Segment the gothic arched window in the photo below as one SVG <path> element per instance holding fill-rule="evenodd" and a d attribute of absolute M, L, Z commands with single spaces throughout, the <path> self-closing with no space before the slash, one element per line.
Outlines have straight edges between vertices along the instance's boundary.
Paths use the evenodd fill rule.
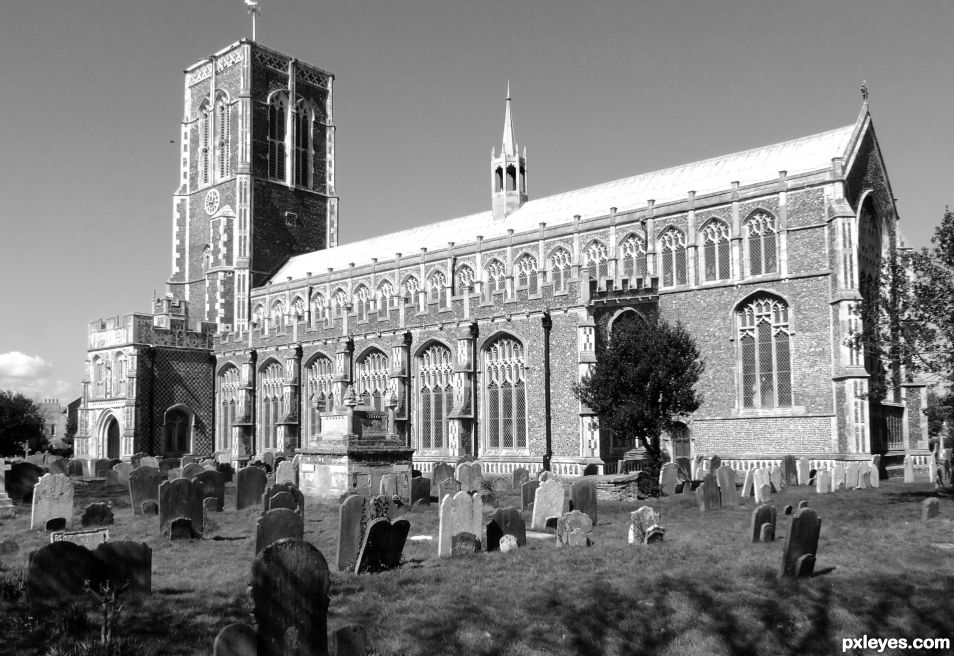
<path fill-rule="evenodd" d="M 484 420 L 487 448 L 493 450 L 527 448 L 526 377 L 526 359 L 523 345 L 513 337 L 503 336 L 493 341 L 484 351 L 483 393 L 484 399 Z"/>
<path fill-rule="evenodd" d="M 217 132 L 218 136 L 216 145 L 217 163 L 217 174 L 221 180 L 229 176 L 231 171 L 231 152 L 230 148 L 231 128 L 231 114 L 229 105 L 224 99 L 220 99 L 217 104 L 216 118 L 217 120 Z"/>
<path fill-rule="evenodd" d="M 298 102 L 297 123 L 295 137 L 295 147 L 294 151 L 295 157 L 295 185 L 307 188 L 312 188 L 313 131 L 314 123 L 314 114 L 311 108 L 304 101 Z"/>
<path fill-rule="evenodd" d="M 660 248 L 662 259 L 663 286 L 685 285 L 687 281 L 687 266 L 686 241 L 684 233 L 673 226 L 664 231 L 660 239 Z"/>
<path fill-rule="evenodd" d="M 269 316 L 271 327 L 278 328 L 282 326 L 282 319 L 285 313 L 284 303 L 279 298 L 272 303 Z"/>
<path fill-rule="evenodd" d="M 237 412 L 242 388 L 240 372 L 235 366 L 229 366 L 219 374 L 217 382 L 217 397 L 218 410 L 217 417 L 218 427 L 216 437 L 216 450 L 231 450 L 231 430 L 237 419 Z"/>
<path fill-rule="evenodd" d="M 383 352 L 376 350 L 370 350 L 356 362 L 355 389 L 361 405 L 372 407 L 377 410 L 383 410 L 387 392 L 387 388 L 390 375 L 388 364 L 388 358 Z"/>
<path fill-rule="evenodd" d="M 442 304 L 444 296 L 444 290 L 446 286 L 446 277 L 442 271 L 437 270 L 432 273 L 428 280 L 428 297 L 430 302 Z"/>
<path fill-rule="evenodd" d="M 745 246 L 745 259 L 748 265 L 748 275 L 754 276 L 778 272 L 777 245 L 777 234 L 775 220 L 773 216 L 765 212 L 760 211 L 754 213 L 748 217 L 744 224 Z"/>
<path fill-rule="evenodd" d="M 363 284 L 357 287 L 354 294 L 355 299 L 357 316 L 359 320 L 366 320 L 371 307 L 371 302 L 372 300 L 370 290 Z"/>
<path fill-rule="evenodd" d="M 342 316 L 347 311 L 349 303 L 348 300 L 348 296 L 344 290 L 340 288 L 338 288 L 333 295 L 334 310 L 337 316 Z"/>
<path fill-rule="evenodd" d="M 252 320 L 260 326 L 263 326 L 266 317 L 265 308 L 263 304 L 259 303 L 255 307 L 252 313 Z"/>
<path fill-rule="evenodd" d="M 314 324 L 316 324 L 324 319 L 325 313 L 325 297 L 320 293 L 315 293 L 312 297 L 311 303 L 312 313 L 312 320 Z"/>
<path fill-rule="evenodd" d="M 305 304 L 304 299 L 300 296 L 296 296 L 291 305 L 290 315 L 294 322 L 300 321 L 305 315 Z"/>
<path fill-rule="evenodd" d="M 285 150 L 286 128 L 287 98 L 282 94 L 275 94 L 270 101 L 268 107 L 268 178 L 285 181 Z"/>
<path fill-rule="evenodd" d="M 506 269 L 503 263 L 497 259 L 493 259 L 485 268 L 487 279 L 488 296 L 496 292 L 505 290 Z"/>
<path fill-rule="evenodd" d="M 200 184 L 209 184 L 211 175 L 212 143 L 212 110 L 206 103 L 201 110 L 200 129 Z"/>
<path fill-rule="evenodd" d="M 420 286 L 418 279 L 414 276 L 407 276 L 402 283 L 402 291 L 406 304 L 414 304 L 416 301 Z"/>
<path fill-rule="evenodd" d="M 441 449 L 448 446 L 448 418 L 453 405 L 453 361 L 451 351 L 441 344 L 434 344 L 426 349 L 418 358 L 419 420 L 420 449 Z"/>
<path fill-rule="evenodd" d="M 377 293 L 378 303 L 378 308 L 379 312 L 387 312 L 390 307 L 390 300 L 394 295 L 394 287 L 390 280 L 386 279 L 379 284 Z"/>
<path fill-rule="evenodd" d="M 536 294 L 538 289 L 537 278 L 537 263 L 536 258 L 529 254 L 525 254 L 518 259 L 516 267 L 518 287 L 527 287 L 529 294 Z"/>
<path fill-rule="evenodd" d="M 554 292 L 560 292 L 565 291 L 571 271 L 571 256 L 568 250 L 562 248 L 558 248 L 552 252 L 549 259 L 550 265 L 550 274 L 554 287 Z"/>
<path fill-rule="evenodd" d="M 125 396 L 126 390 L 126 378 L 127 374 L 126 367 L 126 358 L 124 352 L 119 352 L 115 357 L 113 368 L 115 376 L 115 392 L 116 396 L 121 397 Z"/>
<path fill-rule="evenodd" d="M 334 403 L 333 393 L 334 367 L 332 360 L 320 354 L 306 367 L 305 396 L 307 405 L 305 427 L 306 435 L 313 438 L 320 434 L 320 412 L 328 412 L 332 411 Z"/>
<path fill-rule="evenodd" d="M 730 243 L 729 230 L 727 224 L 717 219 L 711 219 L 700 232 L 700 237 L 702 242 L 703 260 L 703 279 L 707 281 L 724 280 L 731 278 L 730 253 Z"/>
<path fill-rule="evenodd" d="M 606 245 L 597 240 L 593 240 L 583 251 L 583 259 L 587 269 L 588 274 L 593 281 L 608 276 L 608 259 Z"/>
<path fill-rule="evenodd" d="M 634 234 L 629 234 L 619 245 L 619 251 L 622 262 L 623 277 L 641 277 L 647 275 L 647 259 L 645 241 L 642 237 Z"/>
<path fill-rule="evenodd" d="M 473 285 L 475 278 L 475 274 L 472 268 L 467 265 L 461 265 L 457 270 L 455 282 L 457 287 L 456 291 L 461 294 L 466 293 Z"/>
<path fill-rule="evenodd" d="M 264 366 L 260 374 L 259 393 L 259 449 L 277 449 L 277 433 L 278 423 L 282 418 L 284 390 L 284 367 L 278 362 L 272 361 Z"/>
<path fill-rule="evenodd" d="M 742 408 L 760 408 L 789 407 L 793 406 L 791 347 L 789 308 L 785 302 L 774 296 L 760 295 L 741 305 L 737 311 L 741 390 L 740 395 Z"/>

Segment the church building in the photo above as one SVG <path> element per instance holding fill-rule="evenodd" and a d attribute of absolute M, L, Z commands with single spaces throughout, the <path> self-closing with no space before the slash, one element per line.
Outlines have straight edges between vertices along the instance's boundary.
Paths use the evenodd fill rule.
<path fill-rule="evenodd" d="M 910 383 L 892 385 L 885 401 L 868 399 L 870 373 L 881 366 L 847 343 L 848 334 L 861 328 L 855 306 L 877 290 L 882 262 L 903 248 L 895 203 L 865 98 L 855 122 L 826 132 L 539 198 L 532 196 L 529 152 L 516 141 L 510 97 L 505 100 L 503 137 L 488 159 L 486 210 L 345 245 L 338 242 L 333 74 L 244 39 L 185 70 L 179 186 L 173 195 L 171 277 L 152 314 L 129 314 L 93 321 L 89 329 L 88 371 L 75 446 L 77 457 L 128 458 L 138 452 L 170 456 L 224 454 L 239 464 L 267 451 L 288 453 L 321 442 L 322 421 L 349 401 L 387 424 L 391 435 L 413 450 L 414 467 L 427 472 L 438 462 L 477 457 L 485 472 L 505 474 L 518 467 L 578 476 L 586 469 L 612 474 L 632 444 L 615 438 L 570 391 L 595 360 L 597 346 L 619 324 L 653 311 L 688 328 L 707 365 L 698 386 L 705 403 L 671 429 L 664 443 L 672 457 L 719 456 L 742 468 L 791 454 L 824 463 L 926 453 L 923 387 Z"/>

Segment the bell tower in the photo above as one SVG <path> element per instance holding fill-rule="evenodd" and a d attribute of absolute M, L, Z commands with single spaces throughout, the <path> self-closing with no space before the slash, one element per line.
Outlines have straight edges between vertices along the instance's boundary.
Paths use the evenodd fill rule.
<path fill-rule="evenodd" d="M 511 101 L 510 86 L 508 82 L 503 135 L 501 149 L 499 155 L 492 148 L 491 157 L 492 210 L 494 220 L 502 220 L 528 200 L 527 187 L 526 148 L 521 154 L 515 139 L 511 110 Z"/>

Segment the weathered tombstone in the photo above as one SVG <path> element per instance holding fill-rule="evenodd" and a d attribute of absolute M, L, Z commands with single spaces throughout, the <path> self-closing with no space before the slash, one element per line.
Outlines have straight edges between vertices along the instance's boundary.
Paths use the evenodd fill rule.
<path fill-rule="evenodd" d="M 574 483 L 571 488 L 571 498 L 572 508 L 588 515 L 595 526 L 597 523 L 597 504 L 596 483 L 591 479 L 583 479 Z"/>
<path fill-rule="evenodd" d="M 796 466 L 799 485 L 807 485 L 810 477 L 810 461 L 806 458 L 802 458 L 797 461 Z"/>
<path fill-rule="evenodd" d="M 195 477 L 202 472 L 206 471 L 204 467 L 198 463 L 192 462 L 194 463 L 186 464 L 181 470 L 181 477 L 190 479 Z"/>
<path fill-rule="evenodd" d="M 67 470 L 68 475 L 73 476 L 81 477 L 84 475 L 83 468 L 83 461 L 75 459 L 70 459 L 67 466 L 68 472 Z"/>
<path fill-rule="evenodd" d="M 658 534 L 660 540 L 665 530 L 659 524 L 659 518 L 656 512 L 650 506 L 642 506 L 636 510 L 630 513 L 630 523 L 628 535 L 628 544 L 649 544 L 648 538 L 652 534 Z"/>
<path fill-rule="evenodd" d="M 831 490 L 831 473 L 827 470 L 821 470 L 816 473 L 815 481 L 816 483 L 816 492 L 819 494 L 828 494 Z"/>
<path fill-rule="evenodd" d="M 352 495 L 343 500 L 339 508 L 339 522 L 336 566 L 339 571 L 353 568 L 356 564 L 361 545 L 362 529 L 365 514 L 366 498 L 358 495 Z"/>
<path fill-rule="evenodd" d="M 709 461 L 708 472 L 714 474 L 721 466 L 721 458 L 717 455 L 713 455 Z"/>
<path fill-rule="evenodd" d="M 482 505 L 478 496 L 461 491 L 454 495 L 445 497 L 439 505 L 438 557 L 446 557 L 452 554 L 454 536 L 463 533 L 471 534 L 479 547 L 482 524 Z"/>
<path fill-rule="evenodd" d="M 774 540 L 776 521 L 776 507 L 767 504 L 763 504 L 754 509 L 752 513 L 750 532 L 753 542 L 765 542 Z M 764 530 L 765 525 L 769 525 L 769 531 Z"/>
<path fill-rule="evenodd" d="M 592 532 L 592 520 L 585 514 L 575 510 L 561 516 L 558 520 L 556 528 L 557 542 L 558 546 L 589 546 L 591 542 L 588 535 Z M 582 542 L 578 541 L 580 536 L 584 538 Z M 571 537 L 574 533 L 576 537 Z"/>
<path fill-rule="evenodd" d="M 370 523 L 365 535 L 355 568 L 355 573 L 375 573 L 398 567 L 400 563 L 410 526 L 409 521 L 402 519 L 396 521 L 392 524 L 387 518 L 377 518 Z"/>
<path fill-rule="evenodd" d="M 411 502 L 413 506 L 415 504 L 430 505 L 430 495 L 431 483 L 430 479 L 422 477 L 416 477 L 411 480 Z"/>
<path fill-rule="evenodd" d="M 296 511 L 286 508 L 274 508 L 263 513 L 256 523 L 256 554 L 260 552 L 271 543 L 284 538 L 303 539 L 304 526 L 302 517 Z"/>
<path fill-rule="evenodd" d="M 285 539 L 272 543 L 256 556 L 252 568 L 252 594 L 258 641 L 257 656 L 284 656 L 289 653 L 285 647 L 285 636 L 290 629 L 297 632 L 298 649 L 291 654 L 327 655 L 327 611 L 329 599 L 330 573 L 324 557 L 318 549 L 303 540 Z"/>
<path fill-rule="evenodd" d="M 494 492 L 504 492 L 508 491 L 512 489 L 512 483 L 511 479 L 504 477 L 496 477 L 491 480 L 491 490 Z"/>
<path fill-rule="evenodd" d="M 224 478 L 218 471 L 204 470 L 195 476 L 194 483 L 199 489 L 199 494 L 201 499 L 212 498 L 216 499 L 216 504 L 215 511 L 220 512 L 224 511 L 225 490 L 225 483 Z"/>
<path fill-rule="evenodd" d="M 870 487 L 870 472 L 865 469 L 859 472 L 859 480 L 858 485 L 855 489 L 866 489 Z M 867 464 L 863 466 L 867 469 Z"/>
<path fill-rule="evenodd" d="M 68 461 L 64 458 L 60 457 L 56 457 L 47 461 L 48 473 L 57 474 L 69 475 Z"/>
<path fill-rule="evenodd" d="M 532 530 L 544 530 L 548 519 L 552 517 L 560 517 L 568 511 L 568 500 L 564 486 L 549 477 L 541 482 L 535 494 L 531 526 Z"/>
<path fill-rule="evenodd" d="M 295 498 L 290 492 L 284 491 L 280 491 L 272 496 L 267 505 L 267 510 L 278 509 L 287 509 L 297 514 L 297 503 Z"/>
<path fill-rule="evenodd" d="M 472 555 L 478 552 L 480 547 L 479 541 L 474 534 L 467 532 L 454 534 L 451 539 L 450 556 L 463 556 Z"/>
<path fill-rule="evenodd" d="M 505 535 L 501 537 L 499 545 L 499 549 L 502 553 L 506 553 L 517 550 L 519 547 L 517 540 L 513 535 Z"/>
<path fill-rule="evenodd" d="M 129 463 L 122 462 L 113 466 L 111 470 L 115 475 L 116 484 L 123 485 L 128 485 L 130 475 L 133 470 L 133 466 Z"/>
<path fill-rule="evenodd" d="M 931 497 L 923 500 L 922 505 L 922 509 L 921 520 L 927 520 L 938 516 L 939 512 L 939 502 L 938 498 Z"/>
<path fill-rule="evenodd" d="M 257 636 L 254 628 L 242 623 L 233 623 L 222 629 L 216 637 L 213 646 L 213 656 L 257 656 Z"/>
<path fill-rule="evenodd" d="M 754 493 L 754 472 L 757 470 L 749 469 L 745 473 L 744 480 L 740 496 L 744 500 L 746 499 Z"/>
<path fill-rule="evenodd" d="M 149 499 L 143 501 L 140 506 L 141 514 L 147 516 L 158 516 L 159 509 L 159 505 L 157 500 Z"/>
<path fill-rule="evenodd" d="M 171 521 L 169 525 L 169 536 L 172 541 L 183 540 L 191 540 L 199 537 L 197 531 L 193 526 L 193 522 L 191 518 L 179 517 Z"/>
<path fill-rule="evenodd" d="M 98 546 L 108 541 L 109 537 L 108 528 L 98 528 L 84 531 L 65 531 L 53 532 L 50 537 L 50 543 L 65 541 L 72 542 L 93 550 Z"/>
<path fill-rule="evenodd" d="M 108 459 L 96 459 L 93 463 L 93 477 L 98 478 L 105 478 L 106 474 L 109 470 L 111 466 Z"/>
<path fill-rule="evenodd" d="M 185 454 L 180 457 L 180 466 L 184 468 L 185 467 L 190 464 L 198 462 L 197 458 L 190 454 Z"/>
<path fill-rule="evenodd" d="M 809 576 L 813 573 L 814 559 L 816 557 L 821 521 L 813 510 L 809 508 L 801 508 L 796 512 L 791 521 L 790 527 L 784 543 L 781 575 L 792 577 Z M 805 556 L 812 556 L 811 560 L 804 559 Z"/>
<path fill-rule="evenodd" d="M 172 468 L 167 471 L 166 476 L 168 481 L 174 480 L 179 478 L 183 478 L 182 472 L 182 468 Z"/>
<path fill-rule="evenodd" d="M 847 489 L 847 480 L 845 467 L 843 463 L 839 462 L 834 465 L 831 471 L 831 491 L 836 492 L 840 490 Z"/>
<path fill-rule="evenodd" d="M 483 480 L 481 464 L 477 461 L 468 463 L 461 463 L 457 469 L 457 479 L 461 485 L 461 491 L 480 491 Z"/>
<path fill-rule="evenodd" d="M 735 471 L 730 467 L 726 465 L 722 465 L 715 472 L 718 485 L 721 492 L 721 503 L 726 504 L 733 500 L 737 499 L 736 476 Z"/>
<path fill-rule="evenodd" d="M 521 486 L 521 494 L 522 510 L 525 511 L 531 507 L 534 501 L 536 492 L 540 485 L 539 480 L 529 480 Z"/>
<path fill-rule="evenodd" d="M 397 487 L 398 487 L 397 480 L 397 475 L 393 473 L 389 473 L 381 476 L 379 487 L 379 494 L 392 498 L 398 494 Z"/>
<path fill-rule="evenodd" d="M 69 476 L 60 474 L 43 474 L 33 489 L 33 496 L 31 522 L 31 530 L 41 530 L 46 528 L 51 520 L 62 518 L 65 522 L 65 529 L 72 525 L 74 494 L 74 486 Z"/>
<path fill-rule="evenodd" d="M 100 569 L 105 569 L 104 577 L 117 584 L 129 583 L 128 592 L 147 594 L 151 592 L 152 556 L 152 550 L 147 544 L 133 541 L 116 541 L 102 543 L 94 550 L 93 555 L 104 566 Z"/>
<path fill-rule="evenodd" d="M 140 459 L 139 463 L 139 467 L 150 467 L 160 469 L 159 464 L 159 459 L 155 457 L 151 456 L 145 456 Z"/>
<path fill-rule="evenodd" d="M 277 465 L 275 474 L 276 478 L 276 483 L 282 483 L 286 482 L 298 485 L 297 475 L 297 471 L 293 462 L 286 460 Z"/>
<path fill-rule="evenodd" d="M 158 461 L 158 468 L 163 475 L 168 478 L 170 477 L 169 472 L 173 469 L 180 468 L 181 462 L 179 458 L 165 458 Z"/>
<path fill-rule="evenodd" d="M 910 455 L 905 455 L 903 463 L 904 479 L 904 483 L 911 483 L 915 482 L 914 465 L 913 457 Z"/>
<path fill-rule="evenodd" d="M 81 524 L 83 527 L 112 525 L 114 522 L 114 516 L 109 504 L 103 502 L 88 504 L 81 515 Z"/>
<path fill-rule="evenodd" d="M 524 468 L 517 468 L 512 472 L 511 485 L 511 489 L 516 490 L 520 490 L 523 484 L 524 484 L 530 480 L 528 471 Z"/>
<path fill-rule="evenodd" d="M 265 489 L 267 480 L 267 476 L 263 469 L 253 466 L 240 469 L 236 475 L 236 509 L 239 510 L 261 503 L 262 495 Z"/>
<path fill-rule="evenodd" d="M 170 532 L 172 525 L 176 520 L 185 518 L 190 521 L 190 530 L 197 531 L 202 527 L 202 499 L 199 493 L 201 488 L 189 479 L 180 478 L 170 481 L 166 481 L 159 485 L 159 529 L 161 534 L 165 535 Z"/>
<path fill-rule="evenodd" d="M 858 484 L 859 468 L 859 462 L 849 462 L 846 466 L 846 475 L 845 486 L 846 490 L 852 490 L 856 488 Z"/>
<path fill-rule="evenodd" d="M 304 510 L 305 502 L 303 493 L 294 484 L 289 482 L 283 483 L 275 483 L 266 487 L 262 495 L 263 512 L 276 507 L 286 507 L 294 510 L 304 517 Z M 277 496 L 278 498 L 278 506 L 273 505 Z M 283 493 L 286 495 L 278 496 Z M 293 501 L 289 500 L 290 496 Z"/>
<path fill-rule="evenodd" d="M 332 632 L 329 641 L 329 656 L 365 656 L 369 651 L 367 640 L 367 632 L 365 627 L 352 624 L 337 629 Z"/>
<path fill-rule="evenodd" d="M 446 479 L 455 479 L 455 474 L 453 465 L 441 462 L 435 465 L 433 470 L 431 479 L 433 487 L 437 488 L 439 484 Z"/>
<path fill-rule="evenodd" d="M 800 500 L 798 504 L 798 509 L 805 508 L 809 507 L 809 504 L 807 500 Z"/>
<path fill-rule="evenodd" d="M 788 516 L 792 514 L 794 509 L 791 505 L 786 505 L 784 508 L 784 515 Z"/>
<path fill-rule="evenodd" d="M 869 481 L 872 488 L 880 488 L 880 475 L 881 455 L 878 454 L 873 455 L 868 467 L 870 474 Z"/>
<path fill-rule="evenodd" d="M 696 493 L 699 503 L 700 511 L 706 512 L 718 509 L 722 507 L 721 495 L 715 475 L 711 471 L 705 475 L 702 483 L 697 490 Z M 699 490 L 702 490 L 701 494 Z"/>
<path fill-rule="evenodd" d="M 781 467 L 783 482 L 786 486 L 793 486 L 798 484 L 797 465 L 795 458 L 792 454 L 783 456 L 781 463 Z"/>
<path fill-rule="evenodd" d="M 274 452 L 270 451 L 266 451 L 262 456 L 262 460 L 268 468 L 270 472 L 274 471 L 276 457 Z"/>
<path fill-rule="evenodd" d="M 203 514 L 201 531 L 204 537 L 209 538 L 217 534 L 219 530 L 219 524 L 215 520 L 213 513 L 220 512 L 218 500 L 214 497 L 205 497 L 202 501 L 202 508 Z"/>
<path fill-rule="evenodd" d="M 89 550 L 80 545 L 65 541 L 57 541 L 30 553 L 27 579 L 26 596 L 31 605 L 59 605 L 65 597 L 80 594 L 84 591 L 84 582 L 94 579 L 95 562 Z"/>
<path fill-rule="evenodd" d="M 675 492 L 677 480 L 677 465 L 671 462 L 663 464 L 660 472 L 659 483 L 662 494 L 669 496 L 673 496 Z"/>
<path fill-rule="evenodd" d="M 446 496 L 452 496 L 458 492 L 461 491 L 459 482 L 452 478 L 447 478 L 442 480 L 441 480 L 437 487 L 437 492 L 436 496 L 439 503 Z"/>
<path fill-rule="evenodd" d="M 519 511 L 511 506 L 495 510 L 486 528 L 487 542 L 487 551 L 494 551 L 499 549 L 501 540 L 505 535 L 511 535 L 516 539 L 518 547 L 526 544 L 526 528 L 525 523 Z"/>
<path fill-rule="evenodd" d="M 768 470 L 764 468 L 759 468 L 753 472 L 753 480 L 755 499 L 755 504 L 762 504 L 767 502 L 770 498 L 771 486 L 771 479 Z"/>
<path fill-rule="evenodd" d="M 140 467 L 142 458 L 149 456 L 144 452 L 139 452 L 132 455 L 129 461 L 133 469 Z"/>
<path fill-rule="evenodd" d="M 770 478 L 770 482 L 775 492 L 781 492 L 784 486 L 782 474 L 780 467 L 776 466 L 771 467 L 769 472 Z"/>

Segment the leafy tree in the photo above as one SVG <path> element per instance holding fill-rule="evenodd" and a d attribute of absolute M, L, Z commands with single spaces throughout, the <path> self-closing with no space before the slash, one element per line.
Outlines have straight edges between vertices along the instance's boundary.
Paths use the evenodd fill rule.
<path fill-rule="evenodd" d="M 658 484 L 658 474 L 663 461 L 660 440 L 662 432 L 668 429 L 676 418 L 694 412 L 702 402 L 701 396 L 695 391 L 695 385 L 705 367 L 693 339 L 681 324 L 671 325 L 655 314 L 644 321 L 631 321 L 615 326 L 609 339 L 597 346 L 596 364 L 573 389 L 579 400 L 599 416 L 601 424 L 625 439 L 638 440 L 646 450 L 646 469 L 653 490 Z"/>
<path fill-rule="evenodd" d="M 0 389 L 0 456 L 10 456 L 23 454 L 25 445 L 33 452 L 45 449 L 48 443 L 45 431 L 45 419 L 36 403 L 22 394 Z"/>

